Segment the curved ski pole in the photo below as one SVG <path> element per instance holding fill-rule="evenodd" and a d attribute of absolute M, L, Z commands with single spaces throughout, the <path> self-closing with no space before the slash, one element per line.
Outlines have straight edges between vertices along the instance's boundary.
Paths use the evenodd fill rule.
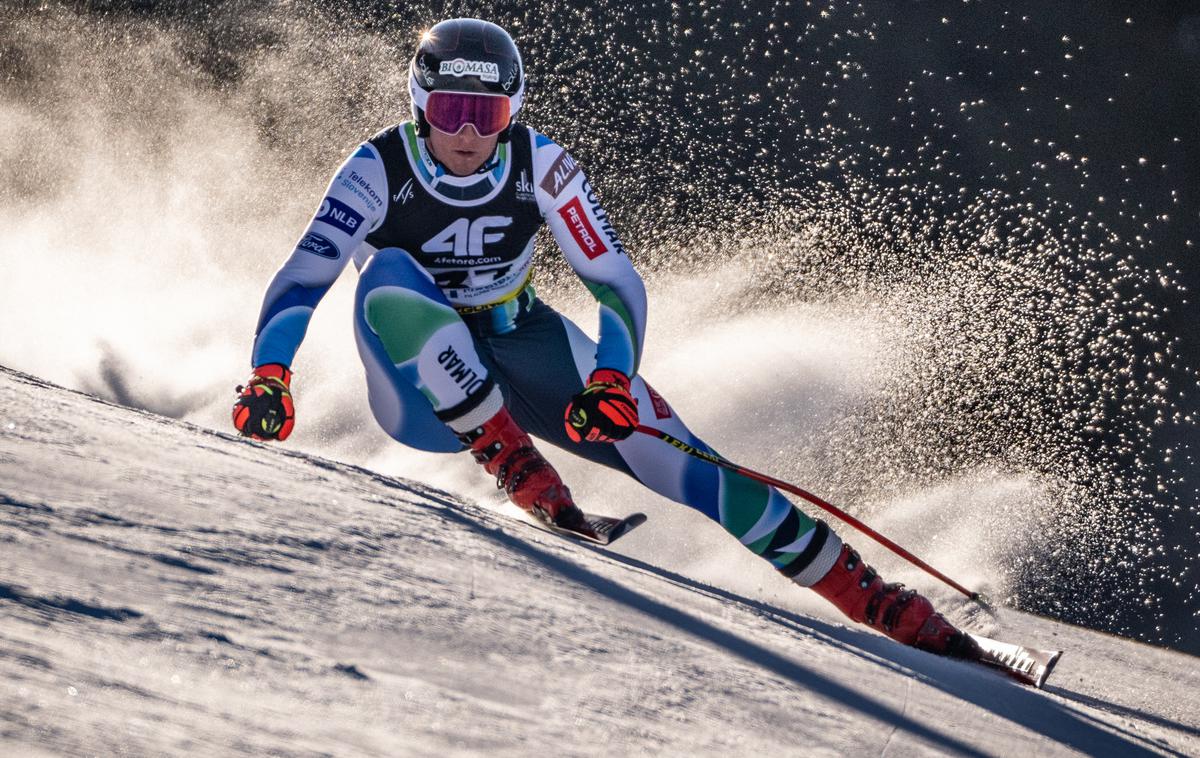
<path fill-rule="evenodd" d="M 826 501 L 798 487 L 734 463 L 717 454 L 699 449 L 663 431 L 644 425 L 639 425 L 636 431 L 659 439 L 687 454 L 744 476 L 798 496 L 838 518 L 964 595 L 990 611 L 988 599 L 979 593 L 967 589 L 884 536 L 875 531 L 862 522 Z"/>

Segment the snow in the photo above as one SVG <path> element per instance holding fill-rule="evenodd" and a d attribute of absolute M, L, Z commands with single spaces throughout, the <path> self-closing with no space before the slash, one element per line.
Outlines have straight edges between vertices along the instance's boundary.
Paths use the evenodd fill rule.
<path fill-rule="evenodd" d="M 703 583 L 683 568 L 659 566 L 639 551 L 639 535 L 665 528 L 657 517 L 608 550 L 574 544 L 459 496 L 415 482 L 125 408 L 3 368 L 0 387 L 0 755 L 176 754 L 381 755 L 411 754 L 700 755 L 1140 755 L 1200 755 L 1200 667 L 1194 657 L 1004 609 L 995 620 L 947 602 L 951 616 L 992 637 L 1067 651 L 1044 692 L 1022 687 L 989 670 L 911 650 L 864 629 L 847 627 L 816 597 L 773 575 L 761 594 L 745 593 L 737 580 Z"/>

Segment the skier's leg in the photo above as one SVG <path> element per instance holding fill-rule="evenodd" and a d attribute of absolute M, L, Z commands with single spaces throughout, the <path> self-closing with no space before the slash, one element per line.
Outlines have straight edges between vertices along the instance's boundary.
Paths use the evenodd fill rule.
<path fill-rule="evenodd" d="M 564 527 L 588 529 L 562 481 L 505 408 L 500 387 L 479 356 L 472 333 L 429 275 L 408 253 L 395 247 L 378 250 L 361 272 L 356 294 L 355 315 L 356 340 L 366 370 L 371 408 L 379 424 L 396 440 L 413 447 L 434 452 L 453 452 L 467 448 L 517 505 L 539 517 Z"/>
<path fill-rule="evenodd" d="M 520 424 L 532 434 L 573 453 L 627 473 L 657 493 L 700 511 L 719 523 L 749 549 L 804 585 L 815 584 L 829 569 L 842 549 L 840 539 L 822 523 L 811 519 L 773 488 L 687 455 L 658 440 L 639 433 L 617 444 L 573 443 L 566 436 L 562 415 L 570 399 L 583 388 L 584 379 L 594 367 L 596 344 L 570 321 L 539 301 L 512 333 L 480 337 L 480 347 L 504 376 L 506 400 Z M 675 411 L 639 377 L 634 378 L 631 389 L 644 419 L 696 447 L 710 449 L 693 435 Z"/>
<path fill-rule="evenodd" d="M 395 247 L 378 251 L 361 271 L 355 301 L 355 336 L 366 372 L 370 404 L 378 423 L 393 438 L 409 446 L 433 452 L 457 452 L 465 447 L 446 422 L 482 409 L 484 420 L 500 407 L 500 392 L 476 353 L 474 342 L 464 323 L 430 277 L 407 253 Z"/>
<path fill-rule="evenodd" d="M 693 507 L 716 521 L 746 547 L 800 585 L 812 588 L 857 622 L 865 623 L 900 641 L 938 652 L 966 655 L 969 639 L 934 612 L 929 600 L 898 585 L 887 585 L 824 522 L 810 518 L 772 487 L 691 456 L 654 437 L 638 434 L 615 444 L 571 443 L 561 422 L 563 410 L 594 367 L 596 344 L 569 320 L 545 306 L 536 309 L 516 332 L 487 340 L 484 349 L 505 376 L 510 405 L 530 432 L 574 453 L 626 472 L 660 495 Z M 634 377 L 631 389 L 644 424 L 652 425 L 701 450 L 715 452 L 689 430 L 672 407 L 640 377 Z"/>
<path fill-rule="evenodd" d="M 565 434 L 563 416 L 567 405 L 573 396 L 583 389 L 583 381 L 576 363 L 575 350 L 566 328 L 570 322 L 540 300 L 535 300 L 527 311 L 518 316 L 517 326 L 495 331 L 490 324 L 475 327 L 475 317 L 467 316 L 485 363 L 494 368 L 508 407 L 519 424 L 532 435 L 576 454 L 631 475 L 632 471 L 615 448 L 607 444 L 590 444 L 583 446 L 572 443 Z"/>

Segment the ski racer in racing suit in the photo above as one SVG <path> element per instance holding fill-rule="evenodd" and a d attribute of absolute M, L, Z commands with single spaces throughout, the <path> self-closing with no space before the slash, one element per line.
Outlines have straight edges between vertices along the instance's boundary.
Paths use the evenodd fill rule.
<path fill-rule="evenodd" d="M 923 596 L 884 581 L 823 522 L 812 519 L 773 488 L 681 452 L 655 437 L 633 433 L 642 417 L 698 449 L 712 451 L 685 426 L 676 410 L 638 374 L 647 317 L 646 291 L 586 174 L 568 151 L 549 138 L 514 121 L 524 95 L 524 72 L 517 47 L 502 28 L 476 19 L 452 19 L 424 33 L 409 68 L 414 120 L 391 127 L 358 146 L 335 174 L 309 226 L 267 289 L 253 346 L 251 375 L 232 412 L 241 433 L 260 439 L 285 439 L 294 425 L 290 368 L 315 307 L 351 259 L 359 272 L 353 324 L 375 419 L 398 442 L 423 450 L 451 453 L 468 449 L 517 505 L 546 522 L 586 533 L 590 528 L 556 472 L 536 449 L 530 435 L 625 473 L 659 494 L 701 511 L 794 582 L 814 589 L 850 616 L 906 644 L 953 655 L 968 641 Z M 595 342 L 536 295 L 531 270 L 535 233 L 547 223 L 565 258 L 599 303 L 599 341 Z"/>

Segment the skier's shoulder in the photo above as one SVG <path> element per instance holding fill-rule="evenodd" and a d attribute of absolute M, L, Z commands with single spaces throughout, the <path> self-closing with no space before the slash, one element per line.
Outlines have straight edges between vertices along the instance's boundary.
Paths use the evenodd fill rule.
<path fill-rule="evenodd" d="M 374 172 L 382 168 L 388 154 L 394 150 L 393 145 L 399 141 L 399 133 L 404 124 L 397 124 L 381 130 L 355 145 L 347 152 L 337 173 L 342 174 L 350 170 Z"/>
<path fill-rule="evenodd" d="M 329 198 L 357 209 L 356 213 L 363 214 L 372 219 L 377 219 L 387 208 L 388 180 L 385 164 L 387 159 L 387 135 L 398 127 L 394 126 L 381 131 L 351 148 L 333 178 L 327 193 Z"/>
<path fill-rule="evenodd" d="M 553 139 L 531 128 L 526 127 L 533 149 L 534 181 L 546 201 L 551 201 L 559 196 L 582 173 L 581 168 L 570 151 Z"/>
<path fill-rule="evenodd" d="M 513 127 L 514 132 L 513 139 L 517 138 L 517 129 L 521 130 L 520 134 L 531 143 L 535 161 L 545 163 L 554 161 L 560 154 L 570 154 L 564 146 L 550 137 L 531 127 L 516 122 Z"/>
<path fill-rule="evenodd" d="M 411 121 L 405 121 L 387 127 L 377 132 L 359 145 L 359 151 L 380 160 L 385 160 L 390 156 L 403 154 L 411 137 L 415 136 L 415 127 Z"/>

